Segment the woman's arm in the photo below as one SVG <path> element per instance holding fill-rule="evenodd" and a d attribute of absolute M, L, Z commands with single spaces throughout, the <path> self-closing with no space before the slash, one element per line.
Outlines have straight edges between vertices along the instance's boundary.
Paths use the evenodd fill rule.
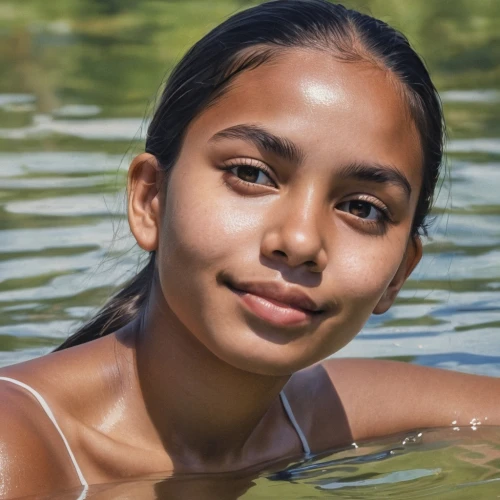
<path fill-rule="evenodd" d="M 412 429 L 448 426 L 500 425 L 500 379 L 462 373 L 399 362 L 364 359 L 329 359 L 322 364 L 343 408 L 353 441 L 391 434 Z"/>

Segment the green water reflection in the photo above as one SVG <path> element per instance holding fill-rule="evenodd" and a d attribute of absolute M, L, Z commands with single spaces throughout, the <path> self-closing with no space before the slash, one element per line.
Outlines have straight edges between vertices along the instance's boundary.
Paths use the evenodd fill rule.
<path fill-rule="evenodd" d="M 0 0 L 0 28 L 2 35 L 0 54 L 4 69 L 0 83 L 0 92 L 26 93 L 37 97 L 33 105 L 38 113 L 50 113 L 66 104 L 81 104 L 100 107 L 100 117 L 117 117 L 142 116 L 155 97 L 155 91 L 163 77 L 190 45 L 209 29 L 233 12 L 258 2 L 221 0 L 215 1 L 71 0 L 48 2 L 44 0 Z M 465 0 L 443 1 L 413 0 L 407 3 L 396 0 L 350 0 L 344 4 L 379 16 L 402 30 L 425 59 L 440 90 L 477 89 L 478 81 L 483 89 L 498 89 L 500 81 L 500 4 L 494 0 Z M 500 124 L 498 119 L 499 103 L 467 102 L 446 107 L 446 112 L 452 133 L 457 136 L 498 135 Z M 4 110 L 0 114 L 0 126 L 7 127 L 28 125 L 33 110 L 29 103 L 22 103 L 15 114 Z M 25 146 L 17 143 L 10 146 L 19 149 Z"/>

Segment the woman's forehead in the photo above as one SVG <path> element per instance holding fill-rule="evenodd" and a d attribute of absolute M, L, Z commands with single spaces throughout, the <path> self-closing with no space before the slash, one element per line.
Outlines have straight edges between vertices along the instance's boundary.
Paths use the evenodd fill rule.
<path fill-rule="evenodd" d="M 417 173 L 416 179 L 420 180 L 421 152 L 419 135 L 408 111 L 408 106 L 394 76 L 388 70 L 384 70 L 370 62 L 342 62 L 323 51 L 305 50 L 293 50 L 285 53 L 271 63 L 243 73 L 233 81 L 229 90 L 212 106 L 203 112 L 191 125 L 190 131 L 202 134 L 207 141 L 214 134 L 223 129 L 244 123 L 257 123 L 298 144 L 308 155 L 320 150 L 329 155 L 352 154 L 370 156 L 370 160 L 385 163 L 405 164 Z"/>

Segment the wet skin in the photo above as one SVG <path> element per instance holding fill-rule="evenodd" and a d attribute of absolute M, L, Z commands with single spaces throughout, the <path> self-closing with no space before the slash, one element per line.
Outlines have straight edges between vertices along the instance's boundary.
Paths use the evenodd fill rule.
<path fill-rule="evenodd" d="M 344 63 L 323 52 L 295 50 L 281 53 L 277 59 L 239 76 L 225 95 L 190 123 L 178 160 L 167 179 L 151 155 L 141 155 L 133 161 L 129 174 L 129 224 L 141 248 L 157 252 L 157 271 L 144 317 L 121 331 L 94 342 L 1 370 L 2 375 L 20 379 L 38 389 L 47 398 L 90 484 L 161 472 L 219 472 L 241 470 L 263 462 L 301 455 L 300 441 L 284 414 L 277 395 L 284 388 L 314 452 L 359 440 L 417 427 L 448 425 L 454 420 L 469 421 L 479 409 L 494 424 L 500 416 L 490 392 L 497 389 L 498 381 L 402 364 L 367 360 L 332 360 L 316 364 L 352 340 L 372 313 L 386 312 L 421 255 L 421 242 L 410 233 L 422 179 L 422 157 L 419 138 L 394 75 L 369 62 Z M 3 401 L 0 418 L 7 437 L 2 455 L 3 494 L 25 494 L 76 486 L 77 480 L 66 453 L 37 404 L 19 389 L 0 384 Z M 34 470 L 26 482 L 16 457 Z"/>

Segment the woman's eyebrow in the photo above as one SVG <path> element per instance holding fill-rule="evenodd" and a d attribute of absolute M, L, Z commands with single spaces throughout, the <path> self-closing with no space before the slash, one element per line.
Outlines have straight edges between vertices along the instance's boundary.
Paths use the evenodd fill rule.
<path fill-rule="evenodd" d="M 384 184 L 392 184 L 402 189 L 408 198 L 410 198 L 412 190 L 411 185 L 407 178 L 400 170 L 393 166 L 374 163 L 360 163 L 356 162 L 345 166 L 338 171 L 337 175 L 344 179 L 353 178 L 358 180 Z"/>
<path fill-rule="evenodd" d="M 276 135 L 270 132 L 263 127 L 255 124 L 240 124 L 221 130 L 212 136 L 209 142 L 216 142 L 222 139 L 237 139 L 249 142 L 253 144 L 259 149 L 269 152 L 281 157 L 290 162 L 300 165 L 305 156 L 303 152 L 298 146 L 288 139 Z M 405 175 L 399 171 L 396 167 L 374 163 L 363 163 L 357 162 L 345 166 L 341 168 L 337 175 L 342 178 L 353 178 L 364 181 L 392 184 L 401 188 L 409 198 L 412 191 L 411 186 Z"/>
<path fill-rule="evenodd" d="M 240 124 L 222 130 L 218 132 L 211 138 L 209 142 L 215 142 L 221 139 L 238 139 L 252 143 L 259 149 L 272 153 L 292 163 L 299 165 L 302 161 L 304 157 L 304 153 L 298 146 L 288 139 L 276 135 L 270 132 L 261 126 L 253 124 Z"/>

